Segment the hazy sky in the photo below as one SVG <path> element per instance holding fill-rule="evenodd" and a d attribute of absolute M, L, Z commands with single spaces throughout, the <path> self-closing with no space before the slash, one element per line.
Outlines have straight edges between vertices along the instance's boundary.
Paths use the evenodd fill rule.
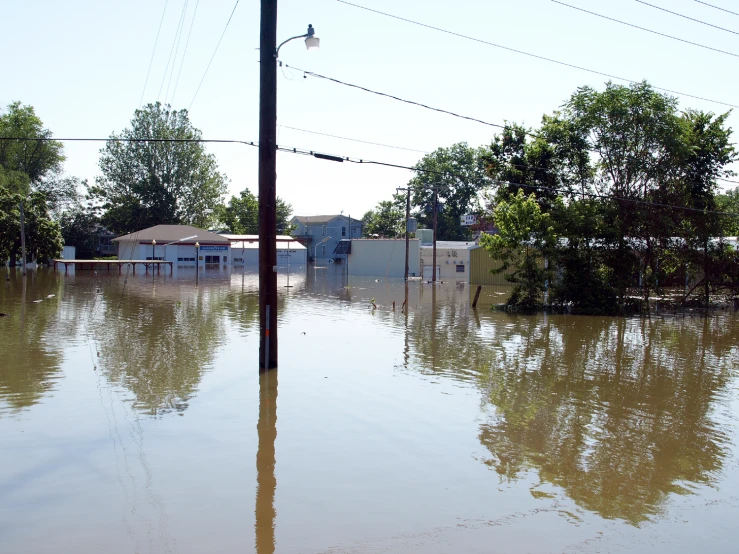
<path fill-rule="evenodd" d="M 87 0 L 6 0 L 0 8 L 2 67 L 0 74 L 0 106 L 16 100 L 32 105 L 56 137 L 106 137 L 125 128 L 141 102 L 166 101 L 178 109 L 191 107 L 190 120 L 209 139 L 258 140 L 258 91 L 259 1 L 241 0 L 195 101 L 195 93 L 236 0 L 168 0 L 158 45 L 153 49 L 166 0 L 111 2 Z M 554 111 L 579 86 L 587 85 L 602 89 L 607 78 L 395 20 L 331 0 L 279 0 L 278 39 L 304 33 L 308 23 L 313 23 L 322 48 L 308 52 L 300 40 L 286 45 L 280 53 L 284 63 L 394 95 L 496 123 L 511 121 L 537 126 L 543 113 Z M 739 105 L 739 36 L 666 13 L 632 0 L 566 0 L 573 5 L 728 52 L 734 56 L 686 44 L 579 12 L 548 0 L 424 0 L 354 0 L 358 4 L 509 47 L 633 80 L 648 79 L 654 86 Z M 474 146 L 489 143 L 496 129 L 383 98 L 284 69 L 278 72 L 278 144 L 411 166 L 426 152 L 464 140 Z M 282 152 L 278 156 L 278 194 L 293 205 L 296 215 L 345 212 L 358 217 L 405 184 L 412 174 L 404 170 L 323 161 Z M 257 188 L 257 148 L 234 145 L 207 145 L 230 180 L 230 193 Z M 690 0 L 648 0 L 653 4 L 739 33 L 739 17 Z M 96 176 L 99 144 L 65 143 L 66 173 L 91 180 Z M 172 77 L 165 71 L 185 4 L 184 27 Z M 680 96 L 680 105 L 723 113 L 730 107 Z M 379 147 L 294 130 L 290 127 L 402 147 L 413 151 Z M 734 0 L 711 0 L 712 4 L 739 12 Z M 194 12 L 195 18 L 183 63 L 182 56 Z M 146 89 L 144 84 L 153 50 L 154 59 Z M 736 127 L 738 115 L 732 114 L 729 122 Z"/>

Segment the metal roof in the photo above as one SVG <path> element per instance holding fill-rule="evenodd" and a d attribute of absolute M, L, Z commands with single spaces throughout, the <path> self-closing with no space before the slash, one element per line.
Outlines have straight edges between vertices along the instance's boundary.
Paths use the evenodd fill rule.
<path fill-rule="evenodd" d="M 189 225 L 159 225 L 138 231 L 113 239 L 114 242 L 127 241 L 135 240 L 133 241 L 150 242 L 155 239 L 159 243 L 165 243 L 179 241 L 184 238 L 195 236 L 194 238 L 182 242 L 186 244 L 194 243 L 196 241 L 201 243 L 205 242 L 211 244 L 223 244 L 228 245 L 229 241 L 226 237 Z"/>
<path fill-rule="evenodd" d="M 293 216 L 291 221 L 296 220 L 304 225 L 313 223 L 318 224 L 323 224 L 333 220 L 337 218 L 351 219 L 352 224 L 356 223 L 361 224 L 361 220 L 349 217 L 342 214 L 336 214 L 334 215 L 326 215 L 304 216 Z"/>

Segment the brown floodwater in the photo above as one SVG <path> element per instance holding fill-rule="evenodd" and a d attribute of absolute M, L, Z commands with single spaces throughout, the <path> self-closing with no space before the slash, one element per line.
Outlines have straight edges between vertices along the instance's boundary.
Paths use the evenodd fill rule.
<path fill-rule="evenodd" d="M 0 352 L 0 553 L 23 553 L 383 553 L 736 552 L 739 535 L 739 316 L 730 311 L 703 316 L 666 315 L 649 319 L 549 315 L 521 316 L 489 311 L 489 305 L 505 300 L 506 290 L 486 289 L 477 310 L 470 309 L 471 290 L 465 283 L 408 284 L 408 310 L 400 311 L 406 294 L 404 282 L 342 276 L 340 266 L 299 272 L 280 277 L 279 322 L 280 369 L 260 376 L 257 370 L 258 328 L 257 275 L 238 271 L 202 272 L 196 287 L 194 269 L 170 275 L 32 271 L 24 282 L 16 272 L 0 285 Z"/>

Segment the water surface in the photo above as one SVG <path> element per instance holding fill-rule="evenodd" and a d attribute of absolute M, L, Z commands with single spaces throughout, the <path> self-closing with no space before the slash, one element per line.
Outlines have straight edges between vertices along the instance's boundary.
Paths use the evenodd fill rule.
<path fill-rule="evenodd" d="M 739 320 L 731 311 L 703 317 L 612 318 L 575 316 L 514 316 L 489 311 L 488 305 L 505 297 L 506 290 L 486 290 L 477 311 L 469 309 L 471 292 L 465 283 L 423 284 L 411 281 L 406 290 L 403 282 L 351 277 L 350 283 L 337 267 L 301 272 L 279 280 L 280 370 L 259 376 L 257 369 L 258 327 L 257 275 L 235 271 L 201 273 L 196 285 L 194 270 L 168 275 L 36 271 L 24 281 L 15 273 L 0 289 L 0 352 L 0 551 L 16 553 L 157 553 L 614 552 L 735 552 L 739 514 L 738 392 Z"/>

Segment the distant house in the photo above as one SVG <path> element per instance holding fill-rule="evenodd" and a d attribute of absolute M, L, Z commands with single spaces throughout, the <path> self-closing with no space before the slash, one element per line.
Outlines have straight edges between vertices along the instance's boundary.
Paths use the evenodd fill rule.
<path fill-rule="evenodd" d="M 357 239 L 362 237 L 363 225 L 362 221 L 341 214 L 337 215 L 294 216 L 289 223 L 294 226 L 293 236 L 308 248 L 308 255 L 315 259 L 338 258 L 344 258 L 346 254 L 334 254 L 337 245 L 343 239 Z"/>

